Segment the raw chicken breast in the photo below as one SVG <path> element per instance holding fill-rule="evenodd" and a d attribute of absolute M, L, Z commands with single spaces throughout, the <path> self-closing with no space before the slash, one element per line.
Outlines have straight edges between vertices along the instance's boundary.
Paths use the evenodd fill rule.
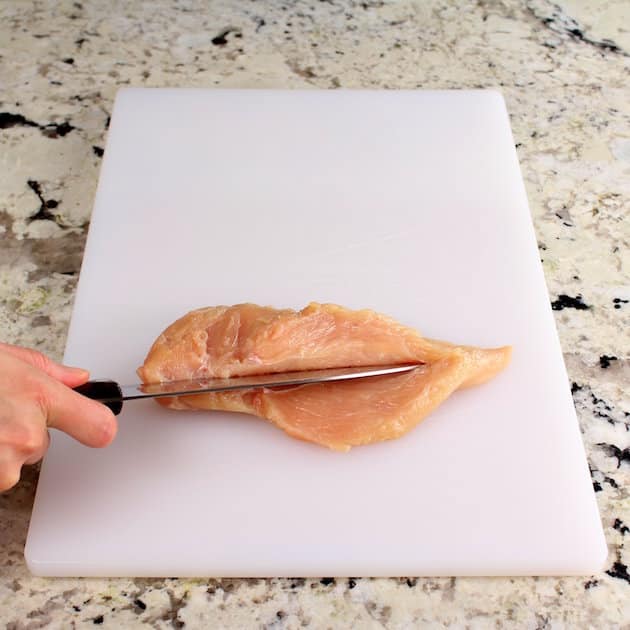
<path fill-rule="evenodd" d="M 506 366 L 510 358 L 511 348 L 484 349 L 457 345 L 423 338 L 416 331 L 371 310 L 355 311 L 331 304 L 312 303 L 301 311 L 281 310 L 249 304 L 203 308 L 189 313 L 168 327 L 154 343 L 138 373 L 144 383 L 151 383 L 209 377 L 228 377 L 312 369 L 422 362 L 423 366 L 411 372 L 335 383 L 324 383 L 281 389 L 250 390 L 157 399 L 160 404 L 175 409 L 227 410 L 252 414 L 268 419 L 293 437 L 345 452 L 355 446 L 396 438 L 409 431 L 457 389 L 485 382 Z"/>

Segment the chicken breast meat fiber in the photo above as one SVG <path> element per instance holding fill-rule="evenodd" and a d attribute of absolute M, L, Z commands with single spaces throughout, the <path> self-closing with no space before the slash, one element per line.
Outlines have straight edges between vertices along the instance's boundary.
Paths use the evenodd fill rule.
<path fill-rule="evenodd" d="M 352 447 L 397 438 L 407 433 L 459 388 L 482 384 L 493 377 L 509 363 L 511 350 L 509 346 L 489 349 L 458 345 L 424 338 L 416 331 L 372 310 L 353 310 L 331 304 L 312 303 L 300 311 L 247 304 L 201 308 L 188 313 L 168 327 L 155 341 L 138 373 L 144 384 L 202 378 L 222 378 L 328 368 L 414 363 L 423 363 L 421 367 L 404 373 L 338 382 L 313 384 L 281 389 L 254 389 L 156 399 L 164 407 L 182 410 L 218 410 L 248 413 L 267 419 L 293 437 L 345 452 Z"/>

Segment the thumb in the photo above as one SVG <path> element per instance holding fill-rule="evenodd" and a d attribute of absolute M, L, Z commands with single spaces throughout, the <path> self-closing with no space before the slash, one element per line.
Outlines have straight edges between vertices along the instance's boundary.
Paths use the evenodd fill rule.
<path fill-rule="evenodd" d="M 36 368 L 41 370 L 53 378 L 61 382 L 69 387 L 75 387 L 84 383 L 89 379 L 89 373 L 86 369 L 65 366 L 54 361 L 42 353 L 32 349 L 8 344 L 0 342 L 0 352 L 4 352 Z"/>
<path fill-rule="evenodd" d="M 87 398 L 53 381 L 46 388 L 43 398 L 45 413 L 48 426 L 63 431 L 84 444 L 93 447 L 100 447 L 107 446 L 115 437 L 117 430 L 117 422 L 112 412 L 105 405 Z"/>

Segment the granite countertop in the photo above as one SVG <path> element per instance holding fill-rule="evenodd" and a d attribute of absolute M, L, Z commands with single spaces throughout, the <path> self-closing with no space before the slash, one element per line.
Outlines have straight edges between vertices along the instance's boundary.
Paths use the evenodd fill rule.
<path fill-rule="evenodd" d="M 161 579 L 42 579 L 29 576 L 22 554 L 39 469 L 28 467 L 18 487 L 0 496 L 0 622 L 10 629 L 102 625 L 110 627 L 326 627 L 397 628 L 421 627 L 620 628 L 630 625 L 629 527 L 630 402 L 626 388 L 630 374 L 630 222 L 624 220 L 630 197 L 630 6 L 626 0 L 481 0 L 471 3 L 448 0 L 409 1 L 345 0 L 268 2 L 199 0 L 128 2 L 7 0 L 0 5 L 0 325 L 2 340 L 36 348 L 61 358 L 113 100 L 119 86 L 277 87 L 282 88 L 499 88 L 506 98 L 538 238 L 541 255 L 610 552 L 605 572 L 580 578 L 462 578 L 203 580 Z"/>

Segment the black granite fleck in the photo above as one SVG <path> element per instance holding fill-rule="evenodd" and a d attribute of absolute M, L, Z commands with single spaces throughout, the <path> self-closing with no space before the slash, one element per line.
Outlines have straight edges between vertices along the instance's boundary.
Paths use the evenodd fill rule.
<path fill-rule="evenodd" d="M 621 449 L 615 445 L 611 444 L 603 443 L 597 443 L 598 448 L 599 447 L 610 457 L 617 459 L 617 468 L 620 468 L 622 463 L 630 463 L 630 448 Z"/>
<path fill-rule="evenodd" d="M 604 405 L 603 406 L 607 411 L 611 411 L 611 407 L 604 401 L 604 399 L 599 398 L 592 393 L 591 394 L 591 398 L 594 405 L 599 405 L 600 403 Z"/>
<path fill-rule="evenodd" d="M 40 129 L 44 135 L 50 138 L 56 138 L 65 136 L 76 128 L 67 121 L 62 123 L 49 123 L 40 127 Z"/>
<path fill-rule="evenodd" d="M 406 581 L 407 586 L 410 588 L 411 588 L 415 587 L 418 581 L 418 579 L 416 578 L 407 578 Z"/>
<path fill-rule="evenodd" d="M 552 5 L 555 9 L 550 17 L 542 17 L 537 14 L 534 8 L 528 7 L 529 12 L 546 27 L 557 33 L 564 33 L 574 40 L 594 47 L 606 52 L 610 52 L 626 56 L 630 56 L 630 54 L 625 51 L 613 41 L 608 39 L 596 40 L 587 36 L 577 21 L 562 12 L 560 7 Z"/>
<path fill-rule="evenodd" d="M 580 28 L 572 28 L 567 31 L 572 38 L 603 50 L 623 54 L 621 55 L 628 56 L 628 53 L 624 52 L 616 43 L 611 40 L 605 39 L 599 40 L 594 40 L 586 36 Z"/>
<path fill-rule="evenodd" d="M 606 403 L 607 402 L 591 393 L 591 400 L 594 407 L 593 412 L 595 416 L 605 419 L 611 424 L 621 423 L 626 426 L 626 430 L 630 430 L 630 425 L 623 420 L 616 420 L 611 414 L 615 414 L 611 406 Z M 629 412 L 622 412 L 626 418 L 630 416 Z"/>
<path fill-rule="evenodd" d="M 602 483 L 608 484 L 611 488 L 618 489 L 618 484 L 613 478 L 606 475 L 600 471 L 593 469 L 589 464 L 589 470 L 593 481 L 593 487 L 595 492 L 599 492 L 603 491 Z M 595 475 L 601 476 L 601 479 L 596 479 Z"/>
<path fill-rule="evenodd" d="M 604 369 L 608 368 L 611 364 L 612 361 L 617 361 L 618 359 L 619 358 L 615 356 L 603 355 L 599 357 L 599 361 L 600 367 Z"/>
<path fill-rule="evenodd" d="M 585 310 L 590 309 L 590 306 L 585 303 L 584 302 L 582 297 L 579 293 L 576 297 L 572 297 L 564 294 L 560 294 L 557 299 L 551 303 L 553 310 L 562 310 L 566 308 L 573 308 L 577 310 Z"/>
<path fill-rule="evenodd" d="M 579 385 L 575 382 L 572 382 L 571 390 L 572 394 L 577 393 L 575 392 L 581 391 L 583 387 Z"/>
<path fill-rule="evenodd" d="M 104 617 L 103 615 L 99 615 L 99 616 L 93 618 L 92 621 L 94 625 L 102 625 L 104 622 Z"/>
<path fill-rule="evenodd" d="M 65 57 L 62 61 L 67 64 L 69 65 L 73 65 L 75 61 L 74 58 L 70 57 L 66 58 Z"/>
<path fill-rule="evenodd" d="M 615 424 L 615 421 L 608 412 L 612 412 L 612 408 L 602 399 L 595 396 L 591 391 L 591 400 L 594 407 L 593 412 L 596 416 L 607 420 L 611 424 Z"/>
<path fill-rule="evenodd" d="M 232 33 L 236 35 L 241 32 L 231 27 L 229 27 L 224 29 L 216 36 L 211 40 L 211 43 L 216 46 L 224 46 L 228 43 L 227 36 Z"/>
<path fill-rule="evenodd" d="M 348 589 L 352 590 L 353 589 L 355 588 L 357 583 L 355 579 L 351 578 L 349 578 L 347 583 Z"/>
<path fill-rule="evenodd" d="M 41 124 L 26 118 L 20 114 L 15 114 L 11 112 L 0 112 L 0 129 L 5 129 L 18 126 L 25 127 L 34 127 L 39 129 L 46 137 L 53 138 L 63 137 L 76 128 L 68 122 L 58 123 L 51 123 Z M 62 85 L 57 81 L 51 81 L 50 83 L 56 85 Z"/>
<path fill-rule="evenodd" d="M 39 128 L 39 124 L 27 119 L 23 116 L 19 114 L 15 114 L 10 112 L 0 112 L 0 129 L 5 129 L 17 126 L 35 127 Z"/>
<path fill-rule="evenodd" d="M 169 609 L 161 616 L 161 620 L 169 622 L 173 628 L 182 628 L 186 624 L 179 617 L 179 612 L 186 604 L 186 600 L 189 592 L 186 592 L 183 597 L 176 597 L 172 589 L 167 589 L 167 593 L 169 597 Z"/>
<path fill-rule="evenodd" d="M 335 583 L 335 578 L 330 577 L 326 577 L 321 579 L 320 582 L 322 585 L 327 586 L 334 585 Z"/>
<path fill-rule="evenodd" d="M 565 208 L 565 215 L 560 214 L 559 212 L 555 212 L 554 214 L 559 218 L 557 219 L 565 219 L 567 214 L 566 210 L 566 206 Z M 565 227 L 573 227 L 573 224 L 563 220 L 562 223 Z"/>
<path fill-rule="evenodd" d="M 623 304 L 628 304 L 629 300 L 618 298 L 614 298 L 613 300 L 613 304 L 615 309 L 619 309 L 621 308 Z"/>
<path fill-rule="evenodd" d="M 40 201 L 40 208 L 37 213 L 30 218 L 31 221 L 36 220 L 50 220 L 55 221 L 56 217 L 47 210 L 50 208 L 57 207 L 58 203 L 55 199 L 53 205 L 49 207 L 47 199 L 45 200 L 42 193 L 40 184 L 34 180 L 28 180 L 27 184 L 36 195 Z"/>
<path fill-rule="evenodd" d="M 609 484 L 612 487 L 616 489 L 619 487 L 616 481 L 612 478 L 604 475 L 604 482 Z"/>
<path fill-rule="evenodd" d="M 616 561 L 611 569 L 606 571 L 606 574 L 614 578 L 620 579 L 626 581 L 630 585 L 630 577 L 627 566 L 623 563 L 619 561 Z"/>
<path fill-rule="evenodd" d="M 624 524 L 625 523 L 618 518 L 616 518 L 613 525 L 613 528 L 618 531 L 624 536 L 628 533 L 630 532 L 630 528 Z"/>
<path fill-rule="evenodd" d="M 92 148 L 92 149 L 94 153 L 97 157 L 102 157 L 104 153 L 104 149 L 98 146 L 93 145 Z"/>
<path fill-rule="evenodd" d="M 135 607 L 141 611 L 145 611 L 147 607 L 145 603 L 140 599 L 135 599 L 133 603 Z"/>

